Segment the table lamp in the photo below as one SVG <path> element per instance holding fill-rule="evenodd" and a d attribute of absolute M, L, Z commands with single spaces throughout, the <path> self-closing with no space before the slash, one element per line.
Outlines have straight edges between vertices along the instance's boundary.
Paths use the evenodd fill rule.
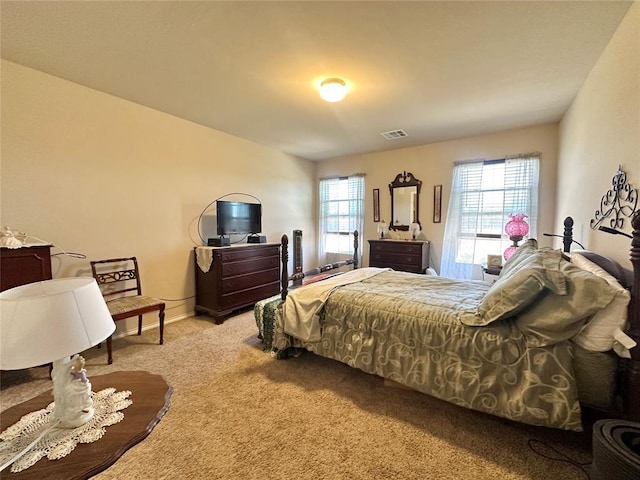
<path fill-rule="evenodd" d="M 420 223 L 414 222 L 410 224 L 409 229 L 411 233 L 413 239 L 415 240 L 421 229 Z"/>
<path fill-rule="evenodd" d="M 383 239 L 387 233 L 389 228 L 387 224 L 386 224 L 384 220 L 383 220 L 378 224 L 377 228 L 377 232 L 380 234 L 380 238 Z"/>
<path fill-rule="evenodd" d="M 103 341 L 115 331 L 115 325 L 97 283 L 92 277 L 72 277 L 36 282 L 16 287 L 0 293 L 0 370 L 11 370 L 28 368 L 54 362 L 52 372 L 54 404 L 52 427 L 75 428 L 89 421 L 93 415 L 93 404 L 91 396 L 91 386 L 84 368 L 84 359 L 77 354 Z"/>
<path fill-rule="evenodd" d="M 520 213 L 516 214 L 509 214 L 510 221 L 505 226 L 505 230 L 513 244 L 506 249 L 503 254 L 504 259 L 507 260 L 513 255 L 518 247 L 518 242 L 520 242 L 529 231 L 529 226 L 524 219 L 528 217 L 528 215 L 524 213 Z"/>

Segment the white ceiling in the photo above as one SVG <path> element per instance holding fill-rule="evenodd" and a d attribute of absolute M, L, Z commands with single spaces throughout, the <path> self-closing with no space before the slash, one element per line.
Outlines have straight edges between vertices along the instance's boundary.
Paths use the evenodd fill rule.
<path fill-rule="evenodd" d="M 119 1 L 1 1 L 2 58 L 207 126 L 311 160 L 406 147 L 560 120 L 632 2 L 612 1 L 447 1 L 371 1 L 349 2 L 315 1 Z M 335 104 L 323 102 L 316 92 L 320 78 L 341 76 L 351 88 L 345 101 Z M 379 133 L 404 128 L 409 137 L 386 141 Z"/>

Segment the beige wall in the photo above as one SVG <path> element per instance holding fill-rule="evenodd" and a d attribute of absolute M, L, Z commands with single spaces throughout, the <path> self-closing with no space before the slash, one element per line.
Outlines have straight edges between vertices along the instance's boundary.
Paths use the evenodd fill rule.
<path fill-rule="evenodd" d="M 63 250 L 85 254 L 87 261 L 57 255 L 53 261 L 54 277 L 90 275 L 88 260 L 133 255 L 139 258 L 145 294 L 176 300 L 194 295 L 194 271 L 191 248 L 199 242 L 196 226 L 199 213 L 215 198 L 231 192 L 246 192 L 259 198 L 263 205 L 263 231 L 270 241 L 279 242 L 281 234 L 299 228 L 306 232 L 304 248 L 310 263 L 315 259 L 315 221 L 309 213 L 314 211 L 315 164 L 289 156 L 274 150 L 9 62 L 2 61 L 1 134 L 1 223 L 55 244 L 54 254 Z M 167 319 L 177 318 L 193 311 L 194 299 L 168 303 Z M 145 325 L 155 324 L 155 320 L 147 315 Z M 132 327 L 132 322 L 118 327 L 121 331 Z"/>
<path fill-rule="evenodd" d="M 627 180 L 635 189 L 640 189 L 640 3 L 636 1 L 632 6 L 593 69 L 560 124 L 558 187 L 558 202 L 556 212 L 556 229 L 561 229 L 563 216 L 570 215 L 575 219 L 576 238 L 588 249 L 608 255 L 630 267 L 629 255 L 630 241 L 626 237 L 607 234 L 590 228 L 590 221 L 600 207 L 600 199 L 612 186 L 612 179 L 620 164 L 627 175 Z M 630 234 L 632 228 L 627 218 L 623 230 Z"/>
<path fill-rule="evenodd" d="M 429 239 L 432 243 L 432 262 L 439 273 L 442 248 L 442 242 L 451 186 L 453 165 L 455 161 L 483 158 L 488 159 L 503 158 L 507 155 L 530 152 L 541 152 L 540 207 L 538 227 L 538 233 L 553 231 L 556 186 L 557 148 L 557 124 L 548 124 L 533 127 L 513 130 L 500 133 L 371 154 L 352 156 L 318 163 L 318 177 L 366 172 L 366 219 L 364 236 L 364 265 L 368 264 L 368 239 L 377 238 L 376 225 L 373 221 L 372 206 L 373 188 L 380 188 L 380 200 L 381 218 L 389 222 L 391 205 L 388 184 L 402 171 L 410 172 L 423 182 L 419 210 L 423 231 L 419 238 Z M 442 208 L 442 223 L 433 223 L 433 187 L 438 184 L 443 185 Z M 551 244 L 547 237 L 540 237 L 541 244 Z"/>
<path fill-rule="evenodd" d="M 588 224 L 620 163 L 637 189 L 640 185 L 640 6 L 635 2 L 559 126 L 549 124 L 429 145 L 311 163 L 274 150 L 2 60 L 1 121 L 0 222 L 56 244 L 55 252 L 65 251 L 85 254 L 87 261 L 56 255 L 53 262 L 55 277 L 89 274 L 88 259 L 135 254 L 140 259 L 146 293 L 166 298 L 182 298 L 194 295 L 192 247 L 199 242 L 196 228 L 198 215 L 209 202 L 229 192 L 247 192 L 261 199 L 264 209 L 263 228 L 270 241 L 279 241 L 280 235 L 300 227 L 304 233 L 305 269 L 316 265 L 316 243 L 317 178 L 327 176 L 366 172 L 366 222 L 363 234 L 364 264 L 368 264 L 368 239 L 378 237 L 372 217 L 372 189 L 380 188 L 381 217 L 388 220 L 390 211 L 388 184 L 400 171 L 409 171 L 423 181 L 420 209 L 424 237 L 433 241 L 432 258 L 438 270 L 454 161 L 538 151 L 542 153 L 539 232 L 562 232 L 562 218 L 571 214 L 576 221 L 576 238 L 590 248 L 627 263 L 629 240 L 590 230 Z M 432 223 L 433 185 L 443 184 L 442 224 Z M 192 311 L 194 299 L 169 303 L 168 319 L 178 318 Z M 541 244 L 551 242 L 540 236 Z"/>

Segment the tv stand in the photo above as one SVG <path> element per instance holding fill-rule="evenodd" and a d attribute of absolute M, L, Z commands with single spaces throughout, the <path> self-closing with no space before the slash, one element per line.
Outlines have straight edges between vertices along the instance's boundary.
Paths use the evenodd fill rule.
<path fill-rule="evenodd" d="M 194 247 L 196 295 L 195 315 L 205 313 L 214 316 L 216 323 L 222 323 L 224 317 L 237 310 L 279 293 L 280 289 L 280 243 L 262 243 L 260 244 L 240 244 L 224 247 Z M 208 257 L 209 253 L 212 260 L 206 273 L 198 263 L 198 258 Z"/>

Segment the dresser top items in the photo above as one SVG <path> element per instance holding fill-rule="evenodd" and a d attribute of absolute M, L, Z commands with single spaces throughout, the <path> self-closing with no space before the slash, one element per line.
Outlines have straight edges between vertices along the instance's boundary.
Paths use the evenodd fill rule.
<path fill-rule="evenodd" d="M 267 243 L 239 243 L 228 246 L 195 246 L 194 249 L 199 250 L 197 249 L 220 250 L 225 250 L 239 248 L 256 247 L 268 245 L 275 246 L 280 246 L 281 243 L 269 242 Z"/>
<path fill-rule="evenodd" d="M 369 243 L 379 242 L 384 243 L 391 243 L 412 244 L 420 244 L 427 243 L 427 244 L 431 243 L 430 240 L 410 239 L 396 239 L 385 238 L 381 239 L 369 239 Z"/>

